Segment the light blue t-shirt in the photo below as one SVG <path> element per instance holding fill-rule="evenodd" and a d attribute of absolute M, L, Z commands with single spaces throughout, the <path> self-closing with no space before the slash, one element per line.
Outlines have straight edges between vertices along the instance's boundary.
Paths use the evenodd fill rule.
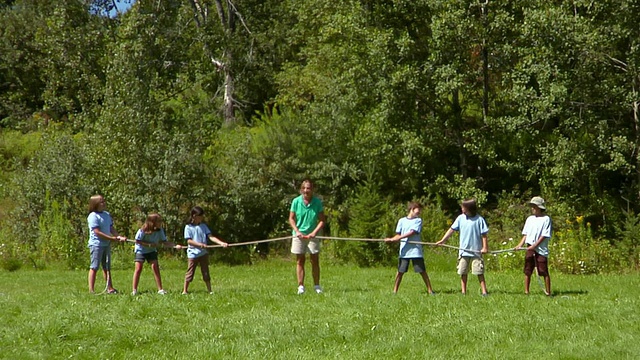
<path fill-rule="evenodd" d="M 399 258 L 423 258 L 423 250 L 421 244 L 412 244 L 407 242 L 420 242 L 421 238 L 420 234 L 422 229 L 422 218 L 416 218 L 409 219 L 407 216 L 398 221 L 396 229 L 396 234 L 403 235 L 408 233 L 413 230 L 415 233 L 408 237 L 400 240 Z"/>
<path fill-rule="evenodd" d="M 536 247 L 535 252 L 544 257 L 548 257 L 549 253 L 548 244 L 552 234 L 552 223 L 550 217 L 546 215 L 538 217 L 532 215 L 527 218 L 521 235 L 526 235 L 525 243 L 528 245 L 532 245 L 542 236 L 546 238 Z"/>
<path fill-rule="evenodd" d="M 489 229 L 485 219 L 481 216 L 476 214 L 474 217 L 468 217 L 464 214 L 460 214 L 455 220 L 451 227 L 452 230 L 460 232 L 460 245 L 459 256 L 470 257 L 481 257 L 482 244 L 482 237 L 488 233 Z"/>
<path fill-rule="evenodd" d="M 186 224 L 184 231 L 184 240 L 192 239 L 192 240 L 206 245 L 208 237 L 211 232 L 206 224 L 202 223 L 197 225 L 191 224 Z M 197 248 L 191 245 L 188 245 L 187 254 L 188 258 L 191 259 L 199 257 L 208 254 L 207 250 L 204 248 Z"/>
<path fill-rule="evenodd" d="M 290 209 L 291 212 L 295 213 L 296 217 L 296 225 L 302 234 L 307 235 L 315 229 L 318 223 L 318 217 L 321 212 L 323 212 L 323 205 L 320 199 L 314 196 L 312 198 L 308 205 L 304 205 L 304 199 L 303 194 L 293 199 Z M 294 230 L 291 235 L 296 235 Z"/>
<path fill-rule="evenodd" d="M 146 234 L 141 228 L 136 232 L 135 240 L 142 241 L 148 243 L 152 243 L 156 244 L 167 241 L 166 235 L 163 229 L 156 230 L 149 234 Z M 157 252 L 157 248 L 155 247 L 144 246 L 136 243 L 134 253 L 145 254 L 155 252 Z"/>
<path fill-rule="evenodd" d="M 109 247 L 112 241 L 100 239 L 94 232 L 93 229 L 98 228 L 103 234 L 111 235 L 111 229 L 113 225 L 112 219 L 110 215 L 106 210 L 102 212 L 92 212 L 88 215 L 87 222 L 88 220 L 89 234 L 88 247 L 96 246 L 105 247 Z"/>

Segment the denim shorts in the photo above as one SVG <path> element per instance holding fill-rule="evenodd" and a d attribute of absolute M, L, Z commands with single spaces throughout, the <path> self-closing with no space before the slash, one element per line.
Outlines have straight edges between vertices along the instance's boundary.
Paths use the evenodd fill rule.
<path fill-rule="evenodd" d="M 110 270 L 111 260 L 111 246 L 104 247 L 96 246 L 90 246 L 90 258 L 91 260 L 90 269 L 98 270 L 101 264 L 103 270 Z"/>

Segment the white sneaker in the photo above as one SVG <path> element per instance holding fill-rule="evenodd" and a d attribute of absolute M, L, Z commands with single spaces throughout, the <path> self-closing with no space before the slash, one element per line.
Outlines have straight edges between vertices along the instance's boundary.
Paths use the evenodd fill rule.
<path fill-rule="evenodd" d="M 305 293 L 305 287 L 303 285 L 299 285 L 301 286 L 298 286 L 297 294 L 300 295 Z"/>
<path fill-rule="evenodd" d="M 131 294 L 132 296 L 136 296 L 138 294 L 137 290 L 133 290 Z"/>
<path fill-rule="evenodd" d="M 316 285 L 315 284 L 314 289 L 317 294 L 319 294 L 323 293 L 323 291 L 320 285 Z"/>
<path fill-rule="evenodd" d="M 164 290 L 159 290 L 157 293 L 161 295 L 165 295 L 168 293 Z"/>

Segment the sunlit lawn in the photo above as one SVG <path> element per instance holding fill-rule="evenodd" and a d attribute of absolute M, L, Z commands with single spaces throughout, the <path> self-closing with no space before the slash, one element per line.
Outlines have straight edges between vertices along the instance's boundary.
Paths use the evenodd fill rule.
<path fill-rule="evenodd" d="M 486 273 L 490 297 L 480 297 L 476 277 L 470 277 L 470 295 L 461 296 L 453 258 L 431 267 L 430 274 L 437 296 L 427 295 L 419 276 L 413 273 L 407 274 L 398 294 L 394 296 L 392 290 L 395 268 L 364 268 L 322 263 L 324 294 L 307 293 L 301 296 L 295 294 L 294 262 L 288 259 L 275 259 L 251 265 L 230 267 L 212 264 L 214 295 L 209 295 L 199 277 L 191 286 L 192 295 L 180 295 L 186 265 L 179 261 L 162 261 L 162 274 L 168 296 L 157 295 L 150 269 L 145 266 L 137 298 L 129 295 L 133 270 L 115 270 L 113 276 L 119 295 L 89 295 L 86 288 L 86 271 L 36 270 L 22 269 L 15 272 L 0 271 L 0 359 L 241 359 L 403 359 L 407 358 L 558 359 L 613 359 L 638 358 L 640 351 L 640 279 L 637 274 L 623 275 L 571 276 L 552 273 L 555 296 L 546 298 L 534 279 L 531 296 L 524 296 L 521 273 Z"/>

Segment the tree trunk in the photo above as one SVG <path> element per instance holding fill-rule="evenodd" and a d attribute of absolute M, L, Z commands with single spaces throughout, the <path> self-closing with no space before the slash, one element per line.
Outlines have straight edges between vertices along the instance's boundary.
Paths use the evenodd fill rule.
<path fill-rule="evenodd" d="M 219 71 L 224 71 L 224 85 L 223 106 L 224 126 L 232 126 L 236 124 L 235 109 L 235 79 L 232 70 L 233 57 L 229 45 L 224 48 L 224 59 L 221 61 L 216 58 L 207 43 L 204 43 L 205 50 L 212 62 Z M 222 0 L 215 0 L 216 11 L 219 17 L 220 24 L 225 35 L 227 44 L 231 42 L 235 33 L 236 13 L 236 9 L 230 0 L 225 0 L 226 12 Z M 197 27 L 203 28 L 208 20 L 209 11 L 207 5 L 201 0 L 191 0 L 192 7 L 194 10 Z"/>

